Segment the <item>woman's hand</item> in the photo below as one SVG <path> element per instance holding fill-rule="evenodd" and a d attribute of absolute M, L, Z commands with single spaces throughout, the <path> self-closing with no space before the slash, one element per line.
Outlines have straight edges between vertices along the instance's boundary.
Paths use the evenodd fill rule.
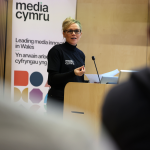
<path fill-rule="evenodd" d="M 81 67 L 74 69 L 74 72 L 76 76 L 82 76 L 85 72 L 85 68 L 86 67 L 82 66 Z"/>

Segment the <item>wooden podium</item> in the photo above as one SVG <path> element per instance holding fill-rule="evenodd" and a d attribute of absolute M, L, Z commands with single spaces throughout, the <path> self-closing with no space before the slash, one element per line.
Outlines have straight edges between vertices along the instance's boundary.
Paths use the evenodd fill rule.
<path fill-rule="evenodd" d="M 82 124 L 88 127 L 93 133 L 98 134 L 99 134 L 100 125 L 101 117 L 102 104 L 103 104 L 104 97 L 110 87 L 114 86 L 112 85 L 101 84 L 91 83 L 81 83 L 71 82 L 67 84 L 65 88 L 64 101 L 64 108 L 63 119 L 71 120 L 75 123 Z"/>

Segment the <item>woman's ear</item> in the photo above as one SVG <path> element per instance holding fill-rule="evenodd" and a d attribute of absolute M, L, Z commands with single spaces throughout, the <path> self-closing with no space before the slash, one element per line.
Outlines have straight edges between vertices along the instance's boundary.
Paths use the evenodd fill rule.
<path fill-rule="evenodd" d="M 63 30 L 63 37 L 66 38 L 66 35 L 64 34 L 66 34 Z"/>
<path fill-rule="evenodd" d="M 80 34 L 80 39 L 82 36 L 82 31 Z"/>

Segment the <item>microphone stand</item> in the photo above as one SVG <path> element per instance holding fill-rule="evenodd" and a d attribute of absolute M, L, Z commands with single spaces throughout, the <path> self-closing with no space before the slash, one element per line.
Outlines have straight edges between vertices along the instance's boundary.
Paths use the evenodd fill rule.
<path fill-rule="evenodd" d="M 95 61 L 95 57 L 93 56 L 92 55 L 92 59 L 94 62 L 97 73 L 99 81 L 99 83 L 101 83 L 98 71 L 96 65 Z"/>

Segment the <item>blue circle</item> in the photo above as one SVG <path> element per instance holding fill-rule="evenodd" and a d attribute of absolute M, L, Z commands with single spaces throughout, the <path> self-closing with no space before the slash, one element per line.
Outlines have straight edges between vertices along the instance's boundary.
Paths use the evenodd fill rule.
<path fill-rule="evenodd" d="M 33 72 L 30 77 L 30 83 L 34 86 L 40 86 L 43 82 L 43 77 L 41 73 L 39 72 Z"/>

